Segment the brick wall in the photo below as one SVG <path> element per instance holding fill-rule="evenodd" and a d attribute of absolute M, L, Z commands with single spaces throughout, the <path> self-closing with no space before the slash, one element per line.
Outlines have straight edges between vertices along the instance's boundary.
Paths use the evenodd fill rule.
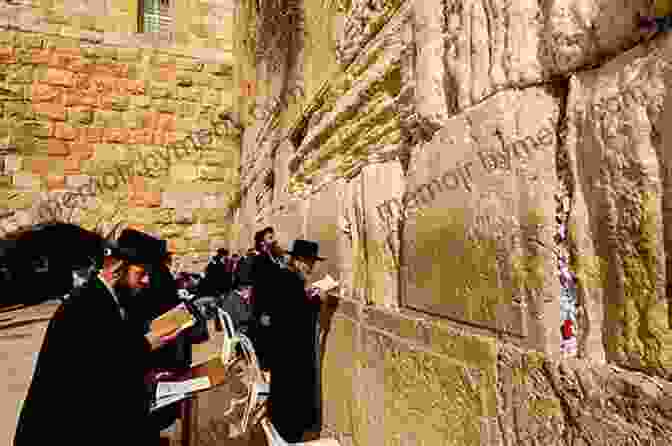
<path fill-rule="evenodd" d="M 35 205 L 46 198 L 85 183 L 94 184 L 95 197 L 80 205 L 73 218 L 63 206 L 59 218 L 72 218 L 85 225 L 124 223 L 138 225 L 173 240 L 178 253 L 205 259 L 213 247 L 221 246 L 226 227 L 224 210 L 237 185 L 238 137 L 221 115 L 231 111 L 231 64 L 180 55 L 171 50 L 87 44 L 79 40 L 28 32 L 1 31 L 0 39 L 0 147 L 7 152 L 0 189 L 5 218 L 1 223 L 4 231 L 36 221 Z M 207 130 L 213 135 L 209 143 L 196 148 L 190 134 L 197 130 Z"/>

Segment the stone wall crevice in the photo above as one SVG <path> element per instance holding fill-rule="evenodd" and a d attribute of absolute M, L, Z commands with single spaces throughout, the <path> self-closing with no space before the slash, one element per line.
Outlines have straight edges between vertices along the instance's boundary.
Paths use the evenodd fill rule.
<path fill-rule="evenodd" d="M 320 268 L 343 283 L 339 295 L 365 314 L 358 318 L 334 315 L 325 345 L 324 392 L 329 399 L 325 423 L 350 444 L 458 444 L 462 446 L 586 446 L 590 444 L 667 444 L 671 425 L 669 372 L 671 368 L 669 221 L 667 144 L 672 135 L 665 124 L 668 111 L 672 38 L 664 34 L 651 40 L 637 28 L 638 12 L 645 16 L 650 2 L 611 3 L 570 0 L 531 2 L 432 0 L 369 5 L 358 1 L 334 9 L 332 3 L 305 0 L 306 45 L 292 62 L 284 58 L 283 70 L 305 74 L 306 98 L 276 120 L 260 119 L 246 129 L 242 188 L 246 195 L 238 218 L 252 232 L 262 225 L 273 225 L 283 241 L 299 236 L 318 241 L 327 260 Z M 559 259 L 568 254 L 577 289 L 578 358 L 573 358 L 560 330 L 562 283 L 558 278 Z M 287 73 L 260 66 L 256 75 L 268 83 L 259 102 L 284 93 Z M 271 169 L 277 174 L 273 202 L 258 209 L 253 198 L 263 190 L 263 176 Z M 397 428 L 401 424 L 412 425 L 415 437 Z M 288 126 L 288 137 L 273 132 Z M 650 375 L 645 381 L 633 369 Z"/>

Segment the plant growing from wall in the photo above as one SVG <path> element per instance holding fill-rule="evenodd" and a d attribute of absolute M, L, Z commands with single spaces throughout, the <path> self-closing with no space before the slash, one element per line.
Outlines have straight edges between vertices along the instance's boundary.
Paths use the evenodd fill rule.
<path fill-rule="evenodd" d="M 642 195 L 641 201 L 638 205 L 638 225 L 633 236 L 634 244 L 621 255 L 624 275 L 624 304 L 618 308 L 613 308 L 616 304 L 611 304 L 608 309 L 609 313 L 619 318 L 621 323 L 622 334 L 609 341 L 614 352 L 634 362 L 636 366 L 656 368 L 660 371 L 670 370 L 670 357 L 669 344 L 672 339 L 668 319 L 668 302 L 659 294 L 660 264 L 657 252 L 659 243 L 657 197 L 654 193 L 647 192 Z"/>

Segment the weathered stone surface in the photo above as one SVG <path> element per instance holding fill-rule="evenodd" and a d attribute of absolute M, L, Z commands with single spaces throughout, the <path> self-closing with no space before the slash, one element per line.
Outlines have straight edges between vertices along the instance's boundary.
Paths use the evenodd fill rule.
<path fill-rule="evenodd" d="M 345 432 L 352 433 L 353 429 L 361 429 L 363 420 L 359 419 L 361 414 L 357 398 L 359 391 L 357 354 L 351 354 L 359 350 L 358 346 L 361 341 L 360 327 L 355 323 L 347 319 L 335 316 L 330 322 L 329 331 L 323 343 L 324 349 L 322 363 L 323 389 L 323 416 L 336 426 L 350 426 Z M 344 349 L 347 345 L 350 350 Z"/>
<path fill-rule="evenodd" d="M 556 326 L 545 328 L 542 321 L 552 322 L 558 312 L 558 286 L 551 278 L 555 269 L 552 250 L 541 248 L 531 240 L 538 240 L 545 246 L 552 246 L 554 218 L 553 195 L 557 182 L 555 174 L 555 127 L 559 111 L 557 100 L 542 89 L 529 88 L 519 93 L 503 92 L 458 117 L 451 119 L 432 141 L 413 151 L 404 200 L 381 202 L 378 209 L 390 218 L 400 214 L 406 217 L 404 229 L 406 288 L 403 295 L 405 304 L 415 308 L 530 338 L 532 345 L 545 349 L 559 346 Z"/>
<path fill-rule="evenodd" d="M 533 84 L 559 74 L 567 74 L 582 67 L 602 62 L 606 57 L 618 54 L 625 48 L 632 48 L 642 36 L 637 27 L 638 13 L 644 15 L 651 14 L 648 1 L 629 2 L 627 6 L 621 4 L 570 0 L 545 4 L 532 2 L 472 4 L 457 0 L 446 2 L 433 0 L 425 2 L 413 2 L 416 17 L 420 100 L 422 115 L 436 123 L 436 118 L 462 111 L 502 89 Z"/>
<path fill-rule="evenodd" d="M 39 176 L 31 173 L 25 173 L 21 172 L 14 175 L 13 183 L 14 187 L 21 190 L 38 191 L 41 189 L 41 180 Z"/>
<path fill-rule="evenodd" d="M 502 348 L 499 353 L 498 369 L 499 373 L 500 404 L 499 408 L 500 424 L 508 427 L 503 436 L 505 443 L 522 444 L 538 441 L 553 445 L 596 444 L 630 444 L 638 439 L 645 439 L 651 445 L 667 444 L 672 427 L 672 421 L 665 402 L 669 399 L 669 382 L 631 372 L 611 366 L 576 360 L 560 363 L 546 359 L 541 355 L 523 352 L 509 348 Z"/>
<path fill-rule="evenodd" d="M 268 224 L 275 228 L 277 241 L 281 246 L 286 248 L 291 241 L 299 238 L 303 238 L 306 233 L 306 227 L 307 203 L 302 201 L 292 201 L 284 203 L 281 210 L 276 211 L 268 221 Z M 253 237 L 254 233 L 251 233 L 248 239 L 245 240 L 246 247 L 252 247 Z M 263 228 L 260 226 L 256 226 L 256 231 Z"/>
<path fill-rule="evenodd" d="M 607 366 L 604 360 L 670 377 L 667 277 L 672 268 L 665 249 L 670 233 L 667 215 L 668 166 L 666 117 L 670 36 L 664 33 L 639 47 L 638 14 L 651 14 L 650 2 L 618 3 L 572 1 L 479 3 L 411 0 L 406 2 L 346 2 L 340 5 L 310 4 L 302 7 L 307 30 L 295 36 L 297 53 L 277 53 L 287 57 L 282 65 L 254 52 L 255 5 L 239 5 L 237 57 L 242 61 L 235 79 L 249 96 L 233 106 L 247 125 L 242 135 L 241 202 L 235 219 L 245 234 L 241 246 L 249 247 L 252 233 L 267 223 L 281 228 L 282 242 L 302 236 L 317 239 L 334 262 L 346 303 L 337 304 L 325 352 L 325 431 L 335 432 L 343 444 L 525 446 L 570 446 L 600 444 L 668 444 L 671 414 L 670 382 Z M 579 282 L 577 320 L 573 327 L 582 360 L 559 362 L 561 321 L 557 261 L 567 247 Z M 374 247 L 391 239 L 384 257 L 400 261 L 392 274 L 375 261 Z M 298 106 L 273 102 L 294 85 L 305 86 Z M 555 208 L 562 197 L 570 200 L 569 228 L 564 228 L 565 213 Z M 376 307 L 360 314 L 356 301 Z M 264 185 L 270 170 L 274 173 L 274 187 Z M 293 210 L 285 205 L 293 199 L 301 199 Z M 276 104 L 273 110 L 260 110 L 259 105 Z"/>
<path fill-rule="evenodd" d="M 671 112 L 667 91 L 671 84 L 672 40 L 666 35 L 647 45 L 642 45 L 622 55 L 595 71 L 573 76 L 568 103 L 568 133 L 566 147 L 568 159 L 568 179 L 574 187 L 570 236 L 577 244 L 576 268 L 586 305 L 583 323 L 587 328 L 582 340 L 585 350 L 600 357 L 605 346 L 607 358 L 628 367 L 672 377 L 672 340 L 668 312 L 670 261 L 667 257 L 666 245 L 672 236 L 667 223 L 670 166 L 672 161 L 665 147 L 670 137 L 667 122 Z"/>
<path fill-rule="evenodd" d="M 341 296 L 362 301 L 368 301 L 368 267 L 363 248 L 366 238 L 362 231 L 365 227 L 364 209 L 361 192 L 362 186 L 362 177 L 361 175 L 350 181 L 341 183 L 341 187 L 337 189 L 338 197 L 337 203 L 338 215 L 339 245 L 338 249 L 340 272 L 339 276 L 342 282 L 340 290 Z"/>
<path fill-rule="evenodd" d="M 304 196 L 316 191 L 339 178 L 352 179 L 368 164 L 385 162 L 396 158 L 404 146 L 405 115 L 399 111 L 412 95 L 412 76 L 407 76 L 412 43 L 411 39 L 410 6 L 408 2 L 401 7 L 402 11 L 383 30 L 349 68 L 323 87 L 312 101 L 310 112 L 304 118 L 310 120 L 295 154 L 290 161 L 290 169 L 293 173 L 289 187 L 290 192 Z M 298 131 L 303 122 L 299 121 L 293 131 Z"/>
<path fill-rule="evenodd" d="M 480 417 L 488 415 L 482 397 L 485 383 L 472 377 L 472 372 L 467 364 L 460 361 L 438 356 L 402 343 L 395 342 L 390 338 L 372 331 L 364 330 L 363 368 L 376 368 L 384 370 L 383 379 L 383 405 L 382 421 L 386 438 L 390 443 L 396 438 L 407 444 L 411 444 L 426 440 L 436 444 L 480 445 Z M 494 392 L 494 383 L 490 383 L 488 391 Z M 371 425 L 375 418 L 366 420 Z M 374 408 L 373 415 L 378 415 Z M 491 360 L 494 366 L 494 356 Z"/>
<path fill-rule="evenodd" d="M 336 202 L 338 192 L 337 185 L 333 185 L 335 186 L 322 191 L 322 192 L 311 197 L 307 204 L 306 227 L 306 232 L 305 237 L 309 240 L 314 240 L 320 242 L 320 256 L 327 259 L 319 264 L 319 269 L 316 271 L 321 278 L 325 274 L 329 274 L 333 277 L 337 277 L 339 269 L 338 242 L 338 208 L 333 204 Z"/>
<path fill-rule="evenodd" d="M 399 261 L 400 220 L 394 216 L 383 215 L 378 208 L 382 202 L 401 198 L 404 191 L 404 176 L 401 164 L 397 162 L 369 165 L 362 172 L 361 191 L 365 218 L 364 225 L 361 229 L 366 241 L 363 247 L 366 264 L 369 287 L 368 301 L 387 307 L 399 307 L 399 279 L 401 271 Z"/>

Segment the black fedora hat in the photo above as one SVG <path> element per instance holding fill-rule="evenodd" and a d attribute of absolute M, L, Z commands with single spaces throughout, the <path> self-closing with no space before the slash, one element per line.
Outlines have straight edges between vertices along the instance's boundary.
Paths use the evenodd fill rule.
<path fill-rule="evenodd" d="M 168 255 L 167 242 L 142 232 L 132 229 L 125 229 L 116 241 L 109 242 L 107 254 L 135 264 L 152 264 L 161 262 Z"/>
<path fill-rule="evenodd" d="M 298 239 L 292 241 L 289 246 L 286 252 L 292 256 L 310 258 L 323 261 L 327 259 L 318 256 L 319 250 L 319 244 L 316 242 Z"/>

